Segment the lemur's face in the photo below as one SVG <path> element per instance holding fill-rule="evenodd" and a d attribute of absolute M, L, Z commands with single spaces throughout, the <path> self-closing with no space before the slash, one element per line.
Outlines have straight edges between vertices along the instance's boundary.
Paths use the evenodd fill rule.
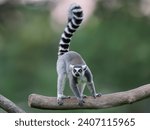
<path fill-rule="evenodd" d="M 87 66 L 85 65 L 70 65 L 71 70 L 72 74 L 74 77 L 78 77 L 83 76 L 87 68 Z"/>

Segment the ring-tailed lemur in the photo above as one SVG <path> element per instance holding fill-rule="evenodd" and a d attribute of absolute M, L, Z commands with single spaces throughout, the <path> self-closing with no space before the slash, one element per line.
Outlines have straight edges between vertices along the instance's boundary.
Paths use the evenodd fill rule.
<path fill-rule="evenodd" d="M 86 64 L 82 57 L 78 53 L 73 51 L 69 51 L 69 47 L 71 39 L 74 33 L 81 23 L 83 19 L 83 13 L 82 9 L 79 5 L 75 4 L 72 4 L 69 9 L 68 23 L 62 34 L 59 44 L 58 58 L 57 63 L 57 72 L 58 76 L 57 83 L 57 100 L 59 105 L 62 105 L 63 103 L 63 99 L 68 98 L 70 98 L 63 95 L 64 87 L 66 78 L 69 78 L 70 86 L 74 94 L 77 98 L 79 101 L 79 105 L 83 105 L 84 101 L 83 100 L 83 93 L 85 86 L 86 85 L 87 85 L 93 97 L 96 98 L 96 97 L 101 95 L 102 94 L 97 94 L 95 88 L 92 74 L 89 68 Z"/>

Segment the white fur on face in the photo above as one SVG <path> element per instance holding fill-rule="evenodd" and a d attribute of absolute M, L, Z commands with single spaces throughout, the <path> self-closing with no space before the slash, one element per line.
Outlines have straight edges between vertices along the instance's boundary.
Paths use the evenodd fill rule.
<path fill-rule="evenodd" d="M 78 77 L 83 76 L 85 71 L 82 67 L 83 66 L 80 67 L 79 65 L 78 67 L 74 66 L 72 70 L 72 72 L 73 76 Z"/>
<path fill-rule="evenodd" d="M 79 77 L 84 76 L 84 74 L 87 69 L 87 65 L 71 65 L 70 63 L 70 68 L 73 76 L 75 77 Z"/>

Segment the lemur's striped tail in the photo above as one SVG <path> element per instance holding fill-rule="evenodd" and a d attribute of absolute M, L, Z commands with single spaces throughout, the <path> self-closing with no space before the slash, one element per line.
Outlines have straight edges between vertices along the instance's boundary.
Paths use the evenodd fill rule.
<path fill-rule="evenodd" d="M 59 43 L 59 47 L 58 56 L 62 55 L 67 52 L 69 51 L 69 47 L 71 39 L 71 38 L 73 35 L 73 34 L 79 26 L 81 23 L 83 19 L 83 13 L 82 9 L 79 5 L 75 4 L 72 4 L 69 9 L 68 20 L 67 26 L 65 27 L 64 32 L 63 32 Z"/>

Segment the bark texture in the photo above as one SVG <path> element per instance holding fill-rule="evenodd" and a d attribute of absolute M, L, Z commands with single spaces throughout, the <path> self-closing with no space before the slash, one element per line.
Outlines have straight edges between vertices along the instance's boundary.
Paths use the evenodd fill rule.
<path fill-rule="evenodd" d="M 57 110 L 74 109 L 100 109 L 107 108 L 124 105 L 126 104 L 130 104 L 146 98 L 150 97 L 150 84 L 147 84 L 134 89 L 128 91 L 120 92 L 109 94 L 102 95 L 101 97 L 97 97 L 95 100 L 93 97 L 89 96 L 83 100 L 85 101 L 85 102 L 83 106 L 79 106 L 78 103 L 77 99 L 74 97 L 69 98 L 71 99 L 64 99 L 64 104 L 60 106 L 60 105 L 57 104 L 57 99 L 56 97 L 52 97 L 44 96 L 37 94 L 33 94 L 29 95 L 28 102 L 29 106 L 35 108 L 42 109 Z"/>
<path fill-rule="evenodd" d="M 0 108 L 1 108 L 7 112 L 12 113 L 25 113 L 25 111 L 23 110 L 11 101 L 7 98 L 1 95 L 0 96 Z"/>

